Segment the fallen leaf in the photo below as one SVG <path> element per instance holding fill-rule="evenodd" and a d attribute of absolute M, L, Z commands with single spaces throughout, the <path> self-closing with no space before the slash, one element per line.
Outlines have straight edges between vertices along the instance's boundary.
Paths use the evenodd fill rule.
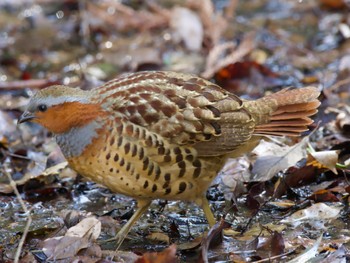
<path fill-rule="evenodd" d="M 338 174 L 336 169 L 336 165 L 338 161 L 339 153 L 339 151 L 335 151 L 334 150 L 330 151 L 321 151 L 315 152 L 311 151 L 310 154 L 314 160 L 315 160 L 325 168 L 326 168 L 332 171 L 333 173 Z"/>
<path fill-rule="evenodd" d="M 271 179 L 276 173 L 296 164 L 300 160 L 306 156 L 306 148 L 308 137 L 306 137 L 297 144 L 293 146 L 280 146 L 275 143 L 262 140 L 260 143 L 253 151 L 257 156 L 257 160 L 255 162 L 252 171 L 253 175 L 252 181 L 266 181 Z"/>
<path fill-rule="evenodd" d="M 198 262 L 208 262 L 208 251 L 210 247 L 212 247 L 217 246 L 217 245 L 222 243 L 223 237 L 223 229 L 230 227 L 230 224 L 221 219 L 221 221 L 220 221 L 213 226 L 209 231 L 206 237 L 202 239 L 202 248 L 200 256 Z"/>
<path fill-rule="evenodd" d="M 69 258 L 75 256 L 80 250 L 88 247 L 91 241 L 96 240 L 100 234 L 101 230 L 101 222 L 94 217 L 90 217 L 84 219 L 76 225 L 72 227 L 66 232 L 65 236 L 51 238 L 44 240 L 43 251 L 49 259 L 53 259 L 55 260 Z"/>
<path fill-rule="evenodd" d="M 313 246 L 306 249 L 305 252 L 300 255 L 292 260 L 288 261 L 288 263 L 297 263 L 306 262 L 314 258 L 320 245 L 322 238 L 322 234 L 316 241 Z"/>
<path fill-rule="evenodd" d="M 281 220 L 282 223 L 289 223 L 295 226 L 297 226 L 302 223 L 305 222 L 314 223 L 311 221 L 315 221 L 313 222 L 328 220 L 337 218 L 340 212 L 341 208 L 333 206 L 329 206 L 323 203 L 316 203 L 309 207 L 298 211 L 294 213 L 290 216 L 285 219 Z"/>
<path fill-rule="evenodd" d="M 178 260 L 176 256 L 176 247 L 175 243 L 164 250 L 160 252 L 150 252 L 143 254 L 143 256 L 139 258 L 134 262 L 136 263 L 174 263 L 178 262 Z"/>

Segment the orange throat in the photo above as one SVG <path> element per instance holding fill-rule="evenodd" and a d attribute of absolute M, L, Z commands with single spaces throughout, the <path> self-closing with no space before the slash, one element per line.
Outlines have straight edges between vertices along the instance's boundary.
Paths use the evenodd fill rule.
<path fill-rule="evenodd" d="M 85 104 L 78 102 L 68 102 L 53 106 L 45 112 L 41 113 L 42 112 L 37 113 L 37 119 L 34 121 L 43 126 L 53 133 L 56 134 L 60 134 L 65 133 L 69 131 L 73 128 L 78 128 L 87 125 L 93 121 L 98 119 L 107 115 L 107 113 L 101 108 L 99 104 Z"/>

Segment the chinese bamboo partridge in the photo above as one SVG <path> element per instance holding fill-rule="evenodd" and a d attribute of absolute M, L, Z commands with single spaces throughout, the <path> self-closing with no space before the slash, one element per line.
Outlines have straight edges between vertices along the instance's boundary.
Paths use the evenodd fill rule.
<path fill-rule="evenodd" d="M 309 117 L 317 112 L 319 91 L 313 87 L 298 89 L 286 89 L 254 101 L 244 100 L 208 81 L 192 75 L 172 72 L 138 72 L 109 81 L 105 85 L 88 91 L 62 86 L 51 86 L 36 93 L 30 101 L 28 108 L 19 119 L 20 123 L 27 121 L 35 122 L 45 127 L 55 135 L 57 142 L 72 168 L 82 175 L 96 182 L 106 186 L 112 191 L 134 197 L 138 202 L 138 209 L 117 235 L 116 239 L 121 243 L 133 224 L 147 209 L 154 199 L 193 201 L 202 207 L 210 225 L 214 224 L 215 220 L 205 195 L 210 184 L 229 157 L 235 157 L 252 150 L 263 135 L 279 135 L 298 136 L 313 122 Z"/>

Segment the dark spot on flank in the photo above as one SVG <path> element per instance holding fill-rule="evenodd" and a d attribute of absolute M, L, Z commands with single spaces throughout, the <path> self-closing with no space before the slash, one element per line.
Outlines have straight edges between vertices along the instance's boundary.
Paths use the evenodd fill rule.
<path fill-rule="evenodd" d="M 124 146 L 125 155 L 126 154 L 128 154 L 130 150 L 130 144 L 128 141 Z"/>
<path fill-rule="evenodd" d="M 149 165 L 148 174 L 149 177 L 152 173 L 154 168 L 154 165 L 152 161 Z"/>
<path fill-rule="evenodd" d="M 177 154 L 181 154 L 181 150 L 180 147 L 175 147 L 173 150 L 174 153 Z"/>
<path fill-rule="evenodd" d="M 201 172 L 201 168 L 200 167 L 196 167 L 193 173 L 193 178 L 195 178 L 199 177 L 199 176 Z"/>
<path fill-rule="evenodd" d="M 155 173 L 155 181 L 159 180 L 159 179 L 161 172 L 160 167 L 158 166 L 156 166 Z"/>
<path fill-rule="evenodd" d="M 179 189 L 178 194 L 179 194 L 185 191 L 187 186 L 188 185 L 184 182 L 181 182 L 179 185 Z"/>
<path fill-rule="evenodd" d="M 146 133 L 145 129 L 142 129 L 140 133 L 140 139 L 145 139 L 146 137 Z"/>
<path fill-rule="evenodd" d="M 119 137 L 118 139 L 117 146 L 120 147 L 122 145 L 123 141 L 123 137 Z"/>
<path fill-rule="evenodd" d="M 112 168 L 111 167 L 109 171 L 112 173 L 114 169 Z"/>
<path fill-rule="evenodd" d="M 193 162 L 193 166 L 196 167 L 201 167 L 201 162 L 197 159 Z"/>
<path fill-rule="evenodd" d="M 186 168 L 186 163 L 183 161 L 182 161 L 178 162 L 178 164 L 179 168 L 184 169 Z"/>
<path fill-rule="evenodd" d="M 149 184 L 147 180 L 146 180 L 143 186 L 144 190 L 145 189 L 147 188 Z"/>
<path fill-rule="evenodd" d="M 115 137 L 112 137 L 110 141 L 110 145 L 112 146 L 115 142 Z"/>
<path fill-rule="evenodd" d="M 126 171 L 129 171 L 131 167 L 131 163 L 129 162 L 127 162 L 126 169 Z"/>
<path fill-rule="evenodd" d="M 114 161 L 117 162 L 119 159 L 119 155 L 116 153 L 114 157 Z"/>
<path fill-rule="evenodd" d="M 121 159 L 119 163 L 120 166 L 124 166 L 125 162 L 124 158 L 121 158 Z"/>
<path fill-rule="evenodd" d="M 182 154 L 178 154 L 177 156 L 176 154 L 176 162 L 179 162 L 183 160 L 183 155 Z"/>
<path fill-rule="evenodd" d="M 170 181 L 171 179 L 171 174 L 170 173 L 166 173 L 164 176 L 164 180 L 166 181 Z"/>
<path fill-rule="evenodd" d="M 106 151 L 107 150 L 107 146 L 104 146 L 103 151 Z"/>
<path fill-rule="evenodd" d="M 186 160 L 191 161 L 189 162 L 193 161 L 194 157 L 192 154 L 190 154 L 186 156 Z"/>
<path fill-rule="evenodd" d="M 189 148 L 185 148 L 185 153 L 189 154 L 190 152 L 191 154 L 191 150 Z"/>
<path fill-rule="evenodd" d="M 164 162 L 170 162 L 171 160 L 171 156 L 169 155 L 165 155 L 164 158 Z"/>
<path fill-rule="evenodd" d="M 131 154 L 132 157 L 136 156 L 137 152 L 138 148 L 137 150 L 137 145 L 135 144 L 133 144 Z"/>
<path fill-rule="evenodd" d="M 165 189 L 169 187 L 169 181 L 168 181 L 164 183 L 162 187 L 164 188 L 162 189 Z"/>
<path fill-rule="evenodd" d="M 146 170 L 148 168 L 149 162 L 149 158 L 147 157 L 145 157 L 143 161 L 143 170 Z"/>
<path fill-rule="evenodd" d="M 159 148 L 158 146 L 158 154 L 160 155 L 164 155 L 165 151 L 165 150 L 164 146 L 160 146 Z"/>
<path fill-rule="evenodd" d="M 166 196 L 168 194 L 171 193 L 171 188 L 166 188 L 165 193 Z"/>
<path fill-rule="evenodd" d="M 123 177 L 120 177 L 120 180 L 123 181 Z"/>
<path fill-rule="evenodd" d="M 157 191 L 157 185 L 155 183 L 152 187 L 152 192 L 155 193 L 153 192 Z"/>
<path fill-rule="evenodd" d="M 109 160 L 111 156 L 110 151 L 106 156 L 106 160 Z"/>
<path fill-rule="evenodd" d="M 181 168 L 180 168 L 178 177 L 180 178 L 184 176 L 186 171 L 185 167 Z"/>
<path fill-rule="evenodd" d="M 136 176 L 136 180 L 139 180 L 140 178 L 140 174 L 137 174 Z"/>
<path fill-rule="evenodd" d="M 144 158 L 144 151 L 143 147 L 140 147 L 139 152 L 139 158 L 140 160 Z"/>

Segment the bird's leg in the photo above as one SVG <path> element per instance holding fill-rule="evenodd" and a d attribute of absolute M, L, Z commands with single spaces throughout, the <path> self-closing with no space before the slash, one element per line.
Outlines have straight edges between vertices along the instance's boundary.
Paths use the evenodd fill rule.
<path fill-rule="evenodd" d="M 117 249 L 118 250 L 133 225 L 142 215 L 149 207 L 152 201 L 146 200 L 138 200 L 137 203 L 137 209 L 133 215 L 127 222 L 120 230 L 114 238 L 106 240 L 103 242 L 116 241 Z"/>
<path fill-rule="evenodd" d="M 199 206 L 201 206 L 203 210 L 208 222 L 211 228 L 216 222 L 216 220 L 210 208 L 209 203 L 206 197 L 204 195 L 201 200 L 200 198 L 200 201 L 196 202 Z"/>

